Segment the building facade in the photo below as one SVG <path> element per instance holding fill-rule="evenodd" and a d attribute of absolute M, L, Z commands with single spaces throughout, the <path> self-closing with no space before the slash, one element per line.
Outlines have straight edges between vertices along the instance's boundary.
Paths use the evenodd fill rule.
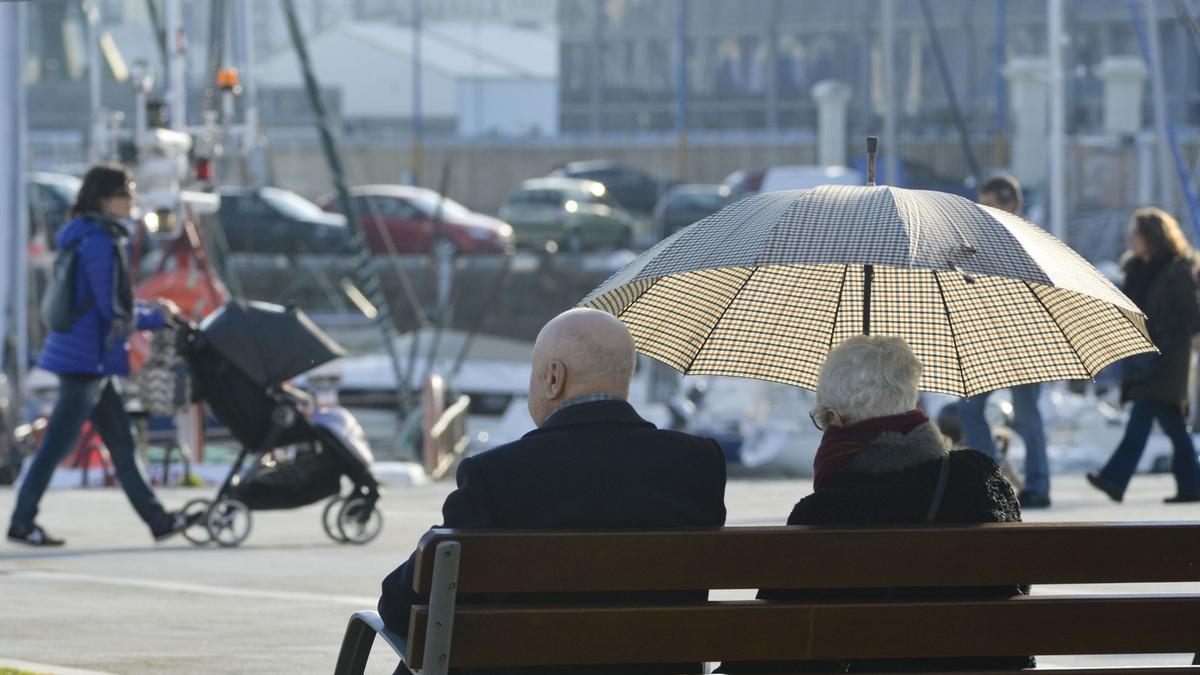
<path fill-rule="evenodd" d="M 814 129 L 817 110 L 810 90 L 820 80 L 839 79 L 852 87 L 850 128 L 854 134 L 881 129 L 880 114 L 886 103 L 883 96 L 880 0 L 686 0 L 687 124 L 691 130 Z M 665 0 L 560 0 L 560 113 L 563 133 L 663 131 L 675 129 L 678 2 Z M 1046 55 L 1046 3 L 1042 0 L 928 0 L 949 77 L 969 129 L 978 134 L 990 134 L 1006 125 L 1003 65 L 1009 57 Z M 1127 0 L 1065 0 L 1068 132 L 1089 133 L 1101 128 L 1102 85 L 1097 69 L 1106 55 L 1141 54 Z M 918 0 L 895 0 L 894 64 L 900 130 L 910 134 L 943 134 L 953 131 L 953 108 L 937 62 L 937 47 Z M 1176 3 L 1156 2 L 1169 107 L 1179 126 L 1200 126 L 1200 45 L 1194 42 L 1177 14 Z"/>

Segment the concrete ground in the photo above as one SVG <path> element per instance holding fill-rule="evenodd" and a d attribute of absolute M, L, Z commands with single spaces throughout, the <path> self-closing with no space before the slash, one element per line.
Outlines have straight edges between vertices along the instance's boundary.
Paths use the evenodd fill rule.
<path fill-rule="evenodd" d="M 381 537 L 365 548 L 333 544 L 320 529 L 320 506 L 280 512 L 255 512 L 253 533 L 241 548 L 194 547 L 182 539 L 155 545 L 119 490 L 58 490 L 47 495 L 39 520 L 54 534 L 68 539 L 68 546 L 57 550 L 38 550 L 0 543 L 0 670 L 10 660 L 113 673 L 175 674 L 204 673 L 331 673 L 346 620 L 353 610 L 374 607 L 381 578 L 405 559 L 422 531 L 440 520 L 440 507 L 450 484 L 391 489 L 382 503 L 386 522 Z M 1031 521 L 1200 520 L 1200 505 L 1163 506 L 1160 499 L 1175 492 L 1170 476 L 1138 476 L 1123 505 L 1115 505 L 1085 484 L 1081 475 L 1055 477 L 1052 509 L 1026 513 Z M 781 524 L 795 501 L 812 490 L 810 481 L 738 481 L 728 484 L 727 499 L 730 525 Z M 212 495 L 213 489 L 170 489 L 159 493 L 168 507 L 178 507 L 190 498 Z M 378 643 L 369 673 L 389 673 L 395 661 Z M 1187 663 L 1181 656 L 1137 657 L 1136 662 Z M 6 514 L 14 498 L 11 489 L 0 489 L 0 504 Z M 23 664 L 25 670 L 53 672 L 54 667 Z M 1077 659 L 1042 660 L 1054 663 L 1084 663 Z M 1187 584 L 1188 591 L 1200 591 L 1200 584 Z"/>

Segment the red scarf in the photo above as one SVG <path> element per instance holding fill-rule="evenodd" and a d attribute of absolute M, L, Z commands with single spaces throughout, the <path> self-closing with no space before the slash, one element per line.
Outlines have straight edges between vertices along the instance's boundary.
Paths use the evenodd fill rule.
<path fill-rule="evenodd" d="M 896 415 L 867 419 L 845 427 L 831 426 L 825 431 L 814 460 L 814 490 L 820 490 L 825 481 L 859 453 L 863 448 L 884 433 L 892 433 L 907 434 L 916 428 L 931 421 L 922 410 L 913 410 L 908 412 Z"/>

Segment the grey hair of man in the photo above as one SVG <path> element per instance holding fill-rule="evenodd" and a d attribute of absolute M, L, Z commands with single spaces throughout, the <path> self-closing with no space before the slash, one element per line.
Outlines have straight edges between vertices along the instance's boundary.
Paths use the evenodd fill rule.
<path fill-rule="evenodd" d="M 820 373 L 816 393 L 818 399 L 811 415 L 822 426 L 834 425 L 845 426 L 870 419 L 905 413 L 916 408 L 919 396 L 919 383 L 923 367 L 903 338 L 881 336 L 855 336 L 844 341 L 830 351 Z"/>
<path fill-rule="evenodd" d="M 534 346 L 529 391 L 529 413 L 539 428 L 559 406 L 574 398 L 597 395 L 627 399 L 636 363 L 636 350 L 632 336 L 624 324 L 610 314 L 597 310 L 580 308 L 562 313 L 546 324 L 539 334 Z"/>

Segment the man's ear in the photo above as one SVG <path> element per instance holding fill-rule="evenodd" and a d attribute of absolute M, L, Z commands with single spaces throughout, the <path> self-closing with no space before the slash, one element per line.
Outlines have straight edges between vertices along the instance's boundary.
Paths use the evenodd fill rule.
<path fill-rule="evenodd" d="M 558 360 L 553 360 L 548 365 L 546 383 L 546 388 L 547 398 L 551 400 L 559 398 L 565 389 L 566 385 L 567 372 L 564 364 Z"/>

